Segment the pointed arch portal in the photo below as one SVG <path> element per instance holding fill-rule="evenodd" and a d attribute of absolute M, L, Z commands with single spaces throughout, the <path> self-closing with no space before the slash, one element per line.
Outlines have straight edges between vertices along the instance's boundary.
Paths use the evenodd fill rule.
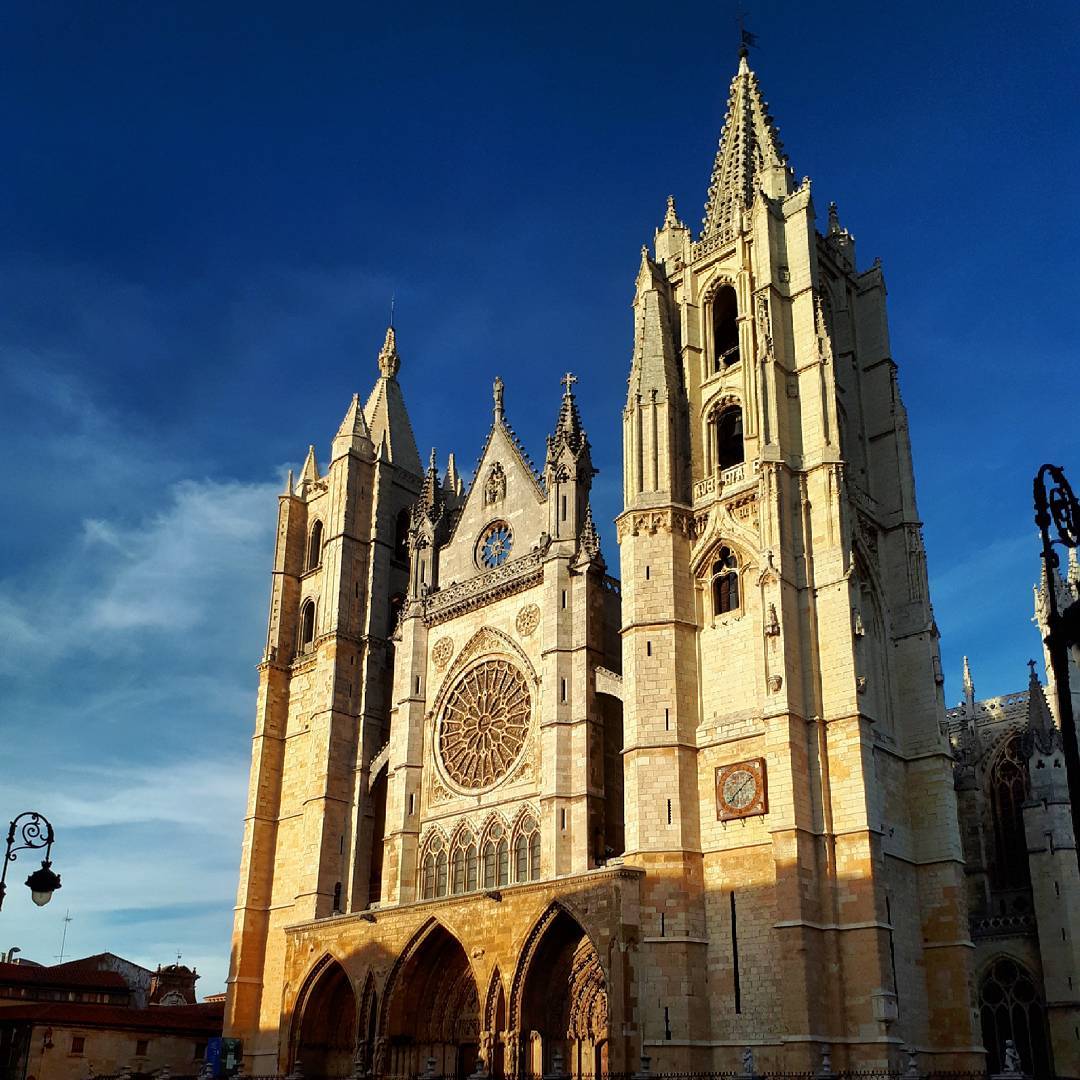
<path fill-rule="evenodd" d="M 297 1032 L 292 1055 L 293 1067 L 300 1061 L 305 1075 L 330 1078 L 347 1077 L 352 1073 L 357 1024 L 357 1004 L 351 983 L 345 971 L 337 961 L 327 958 L 309 979 L 307 989 L 303 994 Z"/>
<path fill-rule="evenodd" d="M 518 1073 L 542 1075 L 553 1070 L 556 1052 L 561 1054 L 563 1071 L 575 1077 L 604 1074 L 608 1071 L 609 1008 L 606 976 L 596 950 L 582 926 L 564 909 L 555 907 L 544 917 L 522 955 L 517 998 L 521 1041 Z"/>
<path fill-rule="evenodd" d="M 468 1076 L 474 1071 L 479 1047 L 480 1021 L 479 995 L 470 964 L 462 946 L 454 936 L 436 923 L 398 967 L 387 991 L 387 1008 L 384 1033 L 388 1040 L 385 1074 L 416 1076 L 426 1071 L 428 1058 L 434 1058 L 436 1076 Z"/>

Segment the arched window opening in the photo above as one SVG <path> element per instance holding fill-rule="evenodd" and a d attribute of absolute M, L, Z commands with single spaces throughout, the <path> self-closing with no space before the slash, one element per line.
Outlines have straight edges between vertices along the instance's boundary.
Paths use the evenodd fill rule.
<path fill-rule="evenodd" d="M 529 854 L 530 880 L 539 880 L 540 874 L 540 836 L 538 831 L 529 838 Z"/>
<path fill-rule="evenodd" d="M 304 654 L 312 649 L 315 634 L 315 618 L 316 608 L 313 600 L 307 600 L 301 609 L 299 651 Z"/>
<path fill-rule="evenodd" d="M 466 849 L 465 856 L 466 878 L 466 891 L 475 891 L 478 886 L 478 863 L 477 848 L 475 843 L 470 843 Z"/>
<path fill-rule="evenodd" d="M 522 883 L 539 879 L 539 848 L 540 841 L 538 825 L 534 816 L 530 812 L 521 819 L 513 845 L 513 866 L 514 882 Z M 533 851 L 535 851 L 535 868 L 533 861 Z"/>
<path fill-rule="evenodd" d="M 1053 1076 L 1045 1018 L 1045 1006 L 1035 979 L 1020 963 L 1004 955 L 993 962 L 979 983 L 979 1007 L 983 1039 L 988 1055 L 987 1065 L 991 1074 L 1000 1073 L 1004 1068 L 1005 1041 L 1010 1038 L 1014 1042 L 1025 1074 L 1037 1076 Z"/>
<path fill-rule="evenodd" d="M 714 617 L 737 610 L 740 604 L 738 563 L 734 554 L 728 547 L 722 547 L 719 551 L 717 557 L 712 566 L 711 579 Z"/>
<path fill-rule="evenodd" d="M 505 886 L 509 884 L 509 851 L 506 839 L 499 840 L 496 853 L 497 857 L 497 884 L 500 886 Z"/>
<path fill-rule="evenodd" d="M 440 851 L 436 856 L 436 897 L 444 897 L 447 893 L 447 879 L 448 863 L 446 851 Z"/>
<path fill-rule="evenodd" d="M 306 565 L 305 569 L 309 571 L 315 569 L 320 565 L 323 543 L 323 526 L 321 520 L 316 520 L 311 528 L 309 536 Z"/>
<path fill-rule="evenodd" d="M 452 872 L 451 883 L 451 892 L 456 895 L 464 892 L 465 882 L 465 867 L 464 852 L 458 847 L 453 853 L 451 861 Z"/>
<path fill-rule="evenodd" d="M 400 562 L 407 563 L 409 558 L 408 545 L 408 536 L 410 525 L 410 512 L 407 508 L 400 511 L 396 518 L 393 557 Z"/>
<path fill-rule="evenodd" d="M 722 471 L 744 462 L 743 420 L 742 411 L 738 405 L 729 405 L 720 410 L 715 416 L 713 423 L 714 459 L 716 468 Z"/>
<path fill-rule="evenodd" d="M 496 874 L 496 851 L 495 844 L 490 840 L 484 845 L 483 866 L 483 885 L 485 889 L 490 889 L 495 887 Z"/>
<path fill-rule="evenodd" d="M 717 291 L 712 302 L 713 364 L 713 372 L 717 373 L 737 362 L 740 358 L 739 349 L 738 307 L 735 289 L 730 285 L 723 285 Z"/>
<path fill-rule="evenodd" d="M 435 858 L 434 854 L 429 852 L 423 861 L 422 884 L 422 898 L 426 900 L 433 899 L 435 895 Z"/>
<path fill-rule="evenodd" d="M 1022 807 L 1028 796 L 1029 782 L 1027 763 L 1023 755 L 1019 732 L 1014 732 L 1006 741 L 998 753 L 989 775 L 989 804 L 992 821 L 993 853 L 991 868 L 991 885 L 999 889 L 1025 888 L 1030 886 L 1029 865 Z"/>

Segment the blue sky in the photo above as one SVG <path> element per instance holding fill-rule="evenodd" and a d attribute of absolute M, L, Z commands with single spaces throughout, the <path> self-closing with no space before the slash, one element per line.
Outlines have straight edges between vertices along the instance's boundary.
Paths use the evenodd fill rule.
<path fill-rule="evenodd" d="M 573 369 L 599 467 L 595 507 L 610 563 L 619 486 L 619 422 L 631 345 L 630 303 L 639 254 L 673 192 L 683 218 L 697 226 L 735 58 L 734 4 L 499 5 L 212 3 L 22 3 L 4 9 L 0 69 L 5 112 L 0 210 L 0 445 L 4 449 L 6 525 L 0 538 L 0 731 L 5 749 L 0 816 L 35 807 L 53 818 L 64 887 L 50 908 L 34 909 L 20 884 L 30 864 L 19 861 L 0 921 L 0 944 L 47 963 L 59 950 L 63 911 L 70 906 L 69 956 L 107 948 L 147 964 L 181 954 L 205 973 L 204 993 L 224 986 L 277 489 L 312 441 L 323 456 L 353 392 L 367 393 L 394 293 L 404 389 L 421 446 L 454 451 L 469 470 L 486 432 L 493 375 L 505 378 L 508 415 L 537 459 L 556 416 L 562 371 Z M 1077 128 L 1079 5 L 1052 1 L 1038 5 L 754 3 L 750 23 L 762 41 L 752 58 L 798 176 L 811 175 L 819 215 L 832 198 L 857 239 L 860 265 L 884 259 L 894 351 L 907 404 L 950 704 L 958 698 L 960 655 L 970 654 L 980 695 L 1020 689 L 1039 643 L 1029 621 L 1037 561 L 1030 506 L 1030 478 L 1043 459 L 1063 463 L 1080 486 L 1075 329 Z"/>

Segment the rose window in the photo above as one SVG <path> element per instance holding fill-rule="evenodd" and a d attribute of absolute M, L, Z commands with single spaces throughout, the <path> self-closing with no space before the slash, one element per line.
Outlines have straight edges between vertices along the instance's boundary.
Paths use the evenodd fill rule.
<path fill-rule="evenodd" d="M 441 762 L 448 778 L 462 788 L 473 790 L 488 787 L 505 776 L 522 748 L 527 734 L 531 710 L 531 698 L 525 678 L 515 666 L 506 660 L 490 660 L 482 663 L 465 674 L 451 691 L 443 714 L 438 741 Z"/>
<path fill-rule="evenodd" d="M 494 568 L 502 565 L 509 557 L 513 544 L 513 536 L 511 526 L 506 521 L 497 521 L 488 526 L 482 535 L 478 547 L 479 562 L 486 568 Z"/>

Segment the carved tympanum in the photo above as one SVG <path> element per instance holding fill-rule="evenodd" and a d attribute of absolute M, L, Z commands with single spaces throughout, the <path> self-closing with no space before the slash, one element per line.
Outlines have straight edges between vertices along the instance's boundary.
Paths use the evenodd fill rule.
<path fill-rule="evenodd" d="M 517 667 L 507 660 L 487 660 L 466 672 L 450 692 L 443 715 L 438 742 L 441 761 L 447 777 L 461 788 L 474 790 L 488 787 L 504 777 L 512 766 L 524 743 L 528 729 L 531 707 L 531 699 L 526 679 Z"/>

